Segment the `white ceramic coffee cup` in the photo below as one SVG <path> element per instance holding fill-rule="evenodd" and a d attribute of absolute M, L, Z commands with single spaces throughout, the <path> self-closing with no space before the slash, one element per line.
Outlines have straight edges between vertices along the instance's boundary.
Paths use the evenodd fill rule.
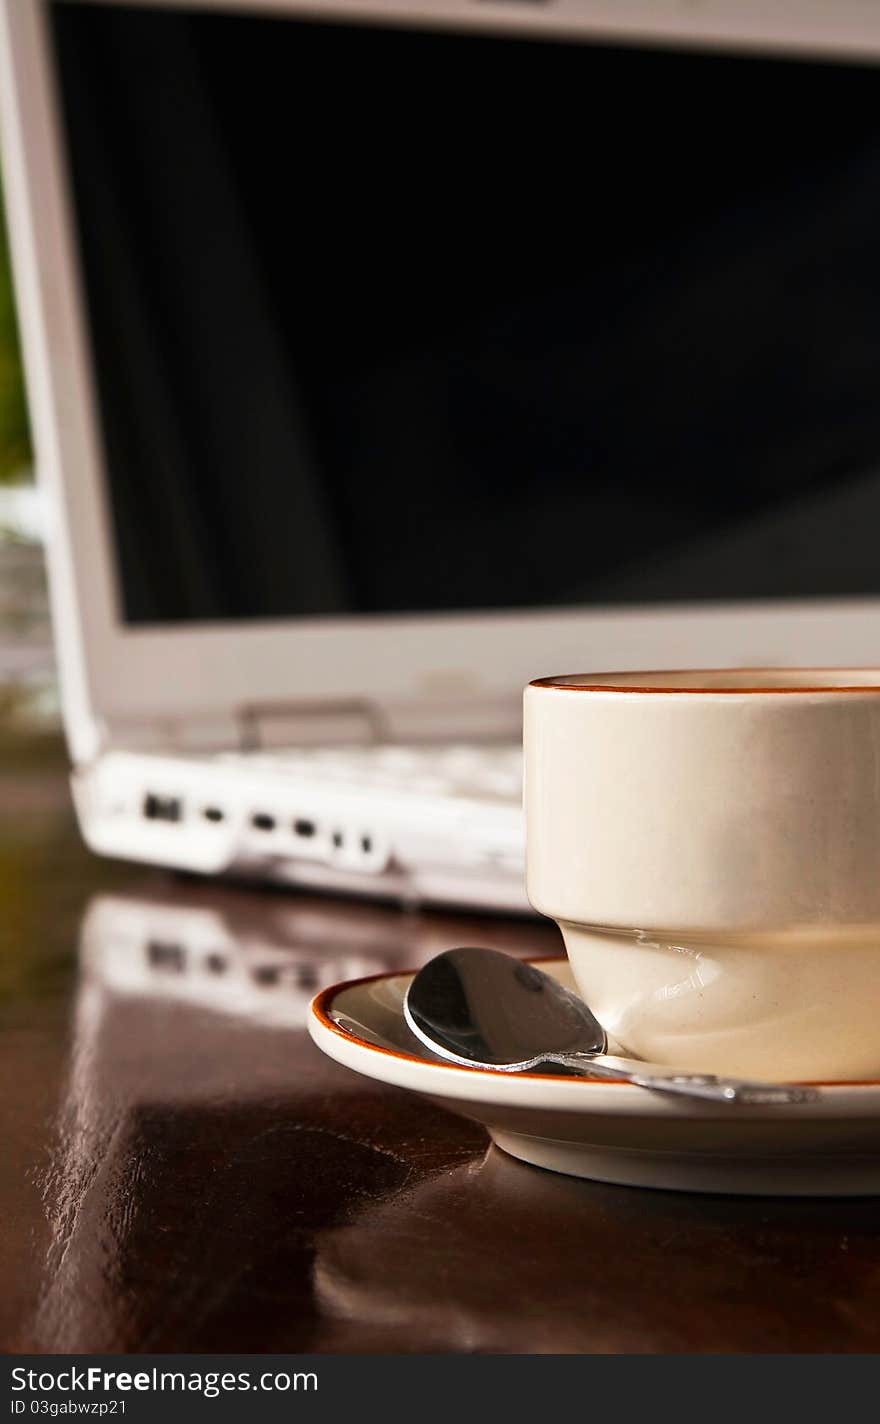
<path fill-rule="evenodd" d="M 529 897 L 535 908 L 559 922 L 577 985 L 602 1023 L 625 1051 L 658 1062 L 744 1075 L 815 1080 L 880 1077 L 880 670 L 741 670 L 728 671 L 592 674 L 542 679 L 527 686 L 524 702 L 525 793 Z"/>

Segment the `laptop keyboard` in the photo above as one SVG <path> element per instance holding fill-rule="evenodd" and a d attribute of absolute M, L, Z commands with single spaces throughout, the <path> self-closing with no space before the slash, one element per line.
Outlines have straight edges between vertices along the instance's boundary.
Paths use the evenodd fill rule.
<path fill-rule="evenodd" d="M 344 787 L 406 792 L 518 803 L 522 795 L 522 751 L 517 744 L 494 744 L 490 746 L 448 744 L 408 746 L 398 744 L 325 748 L 304 748 L 224 754 L 222 760 L 271 771 L 276 776 Z"/>

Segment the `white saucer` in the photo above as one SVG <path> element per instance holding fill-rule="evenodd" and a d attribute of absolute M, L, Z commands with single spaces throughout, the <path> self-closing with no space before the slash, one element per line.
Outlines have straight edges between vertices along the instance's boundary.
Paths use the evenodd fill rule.
<path fill-rule="evenodd" d="M 333 986 L 318 994 L 310 1008 L 309 1029 L 315 1043 L 332 1058 L 370 1078 L 423 1094 L 454 1113 L 484 1124 L 498 1147 L 524 1161 L 550 1170 L 612 1183 L 679 1190 L 747 1194 L 822 1195 L 868 1195 L 880 1193 L 880 1082 L 824 1084 L 817 1102 L 787 1107 L 717 1105 L 660 1095 L 625 1084 L 537 1074 L 501 1075 L 429 1059 L 405 1023 L 401 1006 L 411 974 L 388 974 Z M 540 967 L 573 988 L 566 959 L 542 960 Z"/>

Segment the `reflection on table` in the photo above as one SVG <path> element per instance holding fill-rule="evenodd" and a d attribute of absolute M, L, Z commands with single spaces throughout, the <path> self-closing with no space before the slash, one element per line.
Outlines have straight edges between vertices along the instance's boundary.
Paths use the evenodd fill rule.
<path fill-rule="evenodd" d="M 287 1341 L 313 1314 L 309 1238 L 321 1225 L 335 1225 L 354 1200 L 400 1187 L 411 1172 L 405 1156 L 382 1137 L 381 1113 L 370 1109 L 370 1099 L 384 1093 L 319 1056 L 304 1029 L 312 996 L 327 983 L 418 966 L 465 928 L 459 921 L 350 902 L 259 894 L 214 886 L 166 885 L 157 893 L 96 895 L 83 916 L 69 1072 L 43 1192 L 52 1235 L 36 1323 L 37 1345 L 43 1350 L 197 1348 L 201 1328 L 216 1343 L 218 1329 L 258 1330 L 262 1295 L 300 1298 L 293 1320 L 286 1310 L 271 1326 Z M 433 1152 L 444 1159 L 482 1151 L 483 1132 L 408 1099 L 423 1131 L 433 1118 L 440 1120 Z M 473 920 L 468 937 L 524 951 L 534 944 L 534 925 Z M 267 1349 L 265 1323 L 243 1348 Z"/>

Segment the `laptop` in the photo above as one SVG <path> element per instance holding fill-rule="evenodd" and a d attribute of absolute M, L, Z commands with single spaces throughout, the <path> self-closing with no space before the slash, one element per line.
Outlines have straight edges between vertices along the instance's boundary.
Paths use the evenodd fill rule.
<path fill-rule="evenodd" d="M 521 686 L 532 677 L 574 670 L 876 662 L 880 645 L 880 410 L 878 372 L 880 115 L 875 98 L 880 19 L 858 3 L 744 6 L 589 0 L 496 4 L 489 0 L 294 0 L 124 4 L 67 0 L 1 0 L 3 167 L 40 480 L 48 503 L 48 555 L 54 626 L 76 806 L 85 841 L 97 852 L 168 867 L 430 903 L 525 911 L 519 750 Z"/>

